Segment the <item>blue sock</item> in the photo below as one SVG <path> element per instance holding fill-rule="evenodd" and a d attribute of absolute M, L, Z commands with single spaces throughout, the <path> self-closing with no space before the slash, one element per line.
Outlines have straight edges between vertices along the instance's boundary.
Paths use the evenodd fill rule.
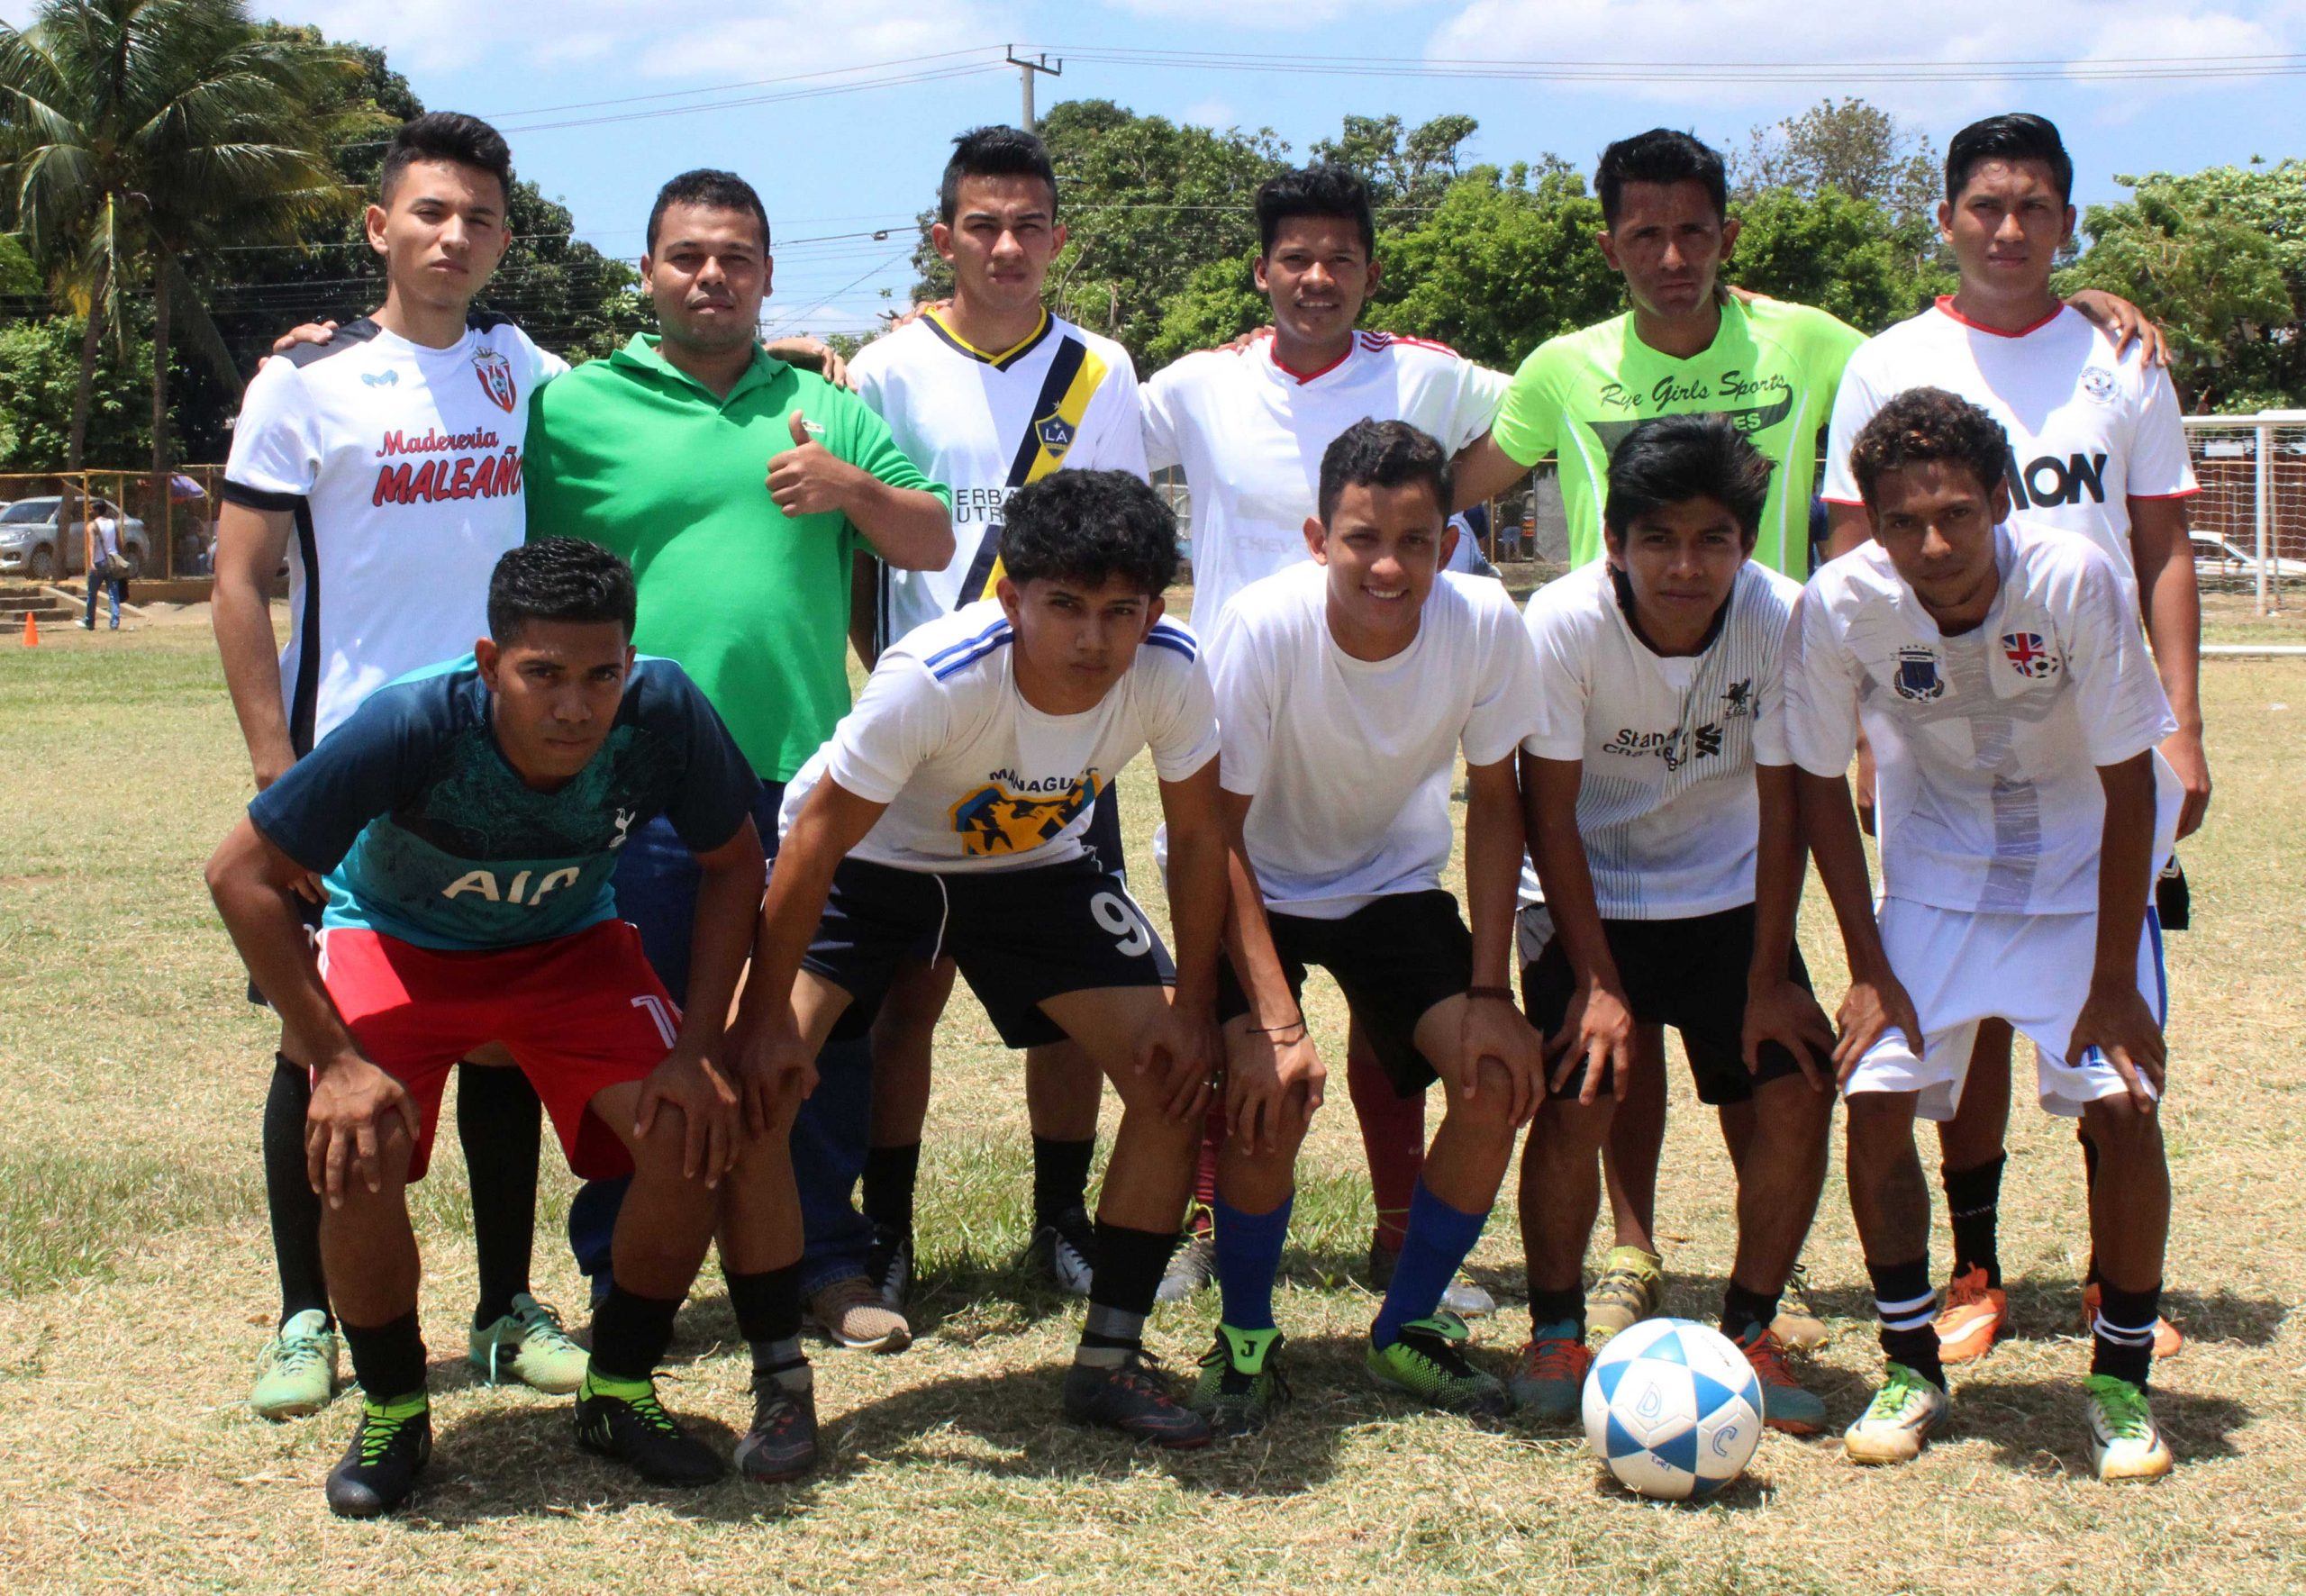
<path fill-rule="evenodd" d="M 1391 1284 L 1371 1331 L 1372 1345 L 1380 1348 L 1392 1345 L 1403 1323 L 1432 1316 L 1449 1283 L 1479 1238 L 1488 1214 L 1461 1212 L 1438 1199 L 1421 1177 L 1412 1197 L 1402 1253 Z"/>
<path fill-rule="evenodd" d="M 1214 1202 L 1214 1274 L 1221 1291 L 1222 1323 L 1240 1330 L 1261 1330 L 1276 1328 L 1272 1308 L 1273 1289 L 1294 1204 L 1294 1193 L 1267 1214 L 1249 1214 L 1234 1208 L 1220 1195 Z"/>

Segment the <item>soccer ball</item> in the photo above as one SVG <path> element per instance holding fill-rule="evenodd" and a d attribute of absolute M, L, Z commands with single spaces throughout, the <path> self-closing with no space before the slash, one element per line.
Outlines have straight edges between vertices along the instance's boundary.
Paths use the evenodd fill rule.
<path fill-rule="evenodd" d="M 1763 1428 L 1761 1390 L 1752 1368 L 1736 1344 L 1717 1330 L 1685 1319 L 1652 1319 L 1616 1334 L 1596 1356 L 1583 1389 L 1583 1414 L 1590 1447 L 1622 1484 L 1646 1497 L 1676 1501 L 1707 1495 L 1739 1477 L 1757 1450 Z"/>

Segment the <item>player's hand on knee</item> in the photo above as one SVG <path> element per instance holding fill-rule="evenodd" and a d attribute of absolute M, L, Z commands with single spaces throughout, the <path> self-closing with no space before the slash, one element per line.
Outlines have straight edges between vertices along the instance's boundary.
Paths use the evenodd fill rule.
<path fill-rule="evenodd" d="M 728 1069 L 740 1099 L 745 1132 L 755 1139 L 788 1129 L 800 1103 L 813 1093 L 818 1079 L 814 1057 L 787 1011 L 779 1018 L 731 1031 L 724 1048 Z"/>
<path fill-rule="evenodd" d="M 1548 1080 L 1552 1090 L 1561 1090 L 1582 1068 L 1577 1101 L 1589 1105 L 1598 1099 L 1604 1073 L 1609 1075 L 1613 1097 L 1622 1102 L 1630 1085 L 1634 1021 L 1623 993 L 1605 984 L 1587 982 L 1575 993 L 1560 1029 L 1548 1041 L 1546 1051 L 1557 1057 Z"/>
<path fill-rule="evenodd" d="M 1251 1156 L 1275 1150 L 1289 1137 L 1301 1134 L 1321 1102 L 1327 1074 L 1301 1020 L 1295 1025 L 1271 1030 L 1251 1029 L 1246 1017 L 1225 1029 L 1224 1105 L 1229 1136 Z"/>
<path fill-rule="evenodd" d="M 1866 1054 L 1894 1029 L 1902 1033 L 1909 1048 L 1919 1057 L 1923 1048 L 1923 1034 L 1913 1002 L 1895 976 L 1885 970 L 1876 976 L 1854 976 L 1837 1012 L 1838 1037 L 1832 1052 L 1838 1088 L 1845 1085 Z"/>
<path fill-rule="evenodd" d="M 382 1190 L 382 1147 L 395 1128 L 413 1144 L 421 1129 L 416 1104 L 398 1081 L 356 1053 L 344 1056 L 315 1072 L 305 1131 L 308 1178 L 314 1192 L 323 1196 L 331 1208 L 341 1208 L 349 1178 L 357 1176 L 372 1194 Z"/>
<path fill-rule="evenodd" d="M 2145 998 L 2129 980 L 2093 981 L 2071 1034 L 2066 1056 L 2078 1061 L 2086 1048 L 2095 1047 L 2120 1076 L 2132 1105 L 2141 1112 L 2152 1112 L 2164 1085 L 2166 1054 L 2164 1034 Z"/>
<path fill-rule="evenodd" d="M 1836 1042 L 1835 1029 L 1811 992 L 1789 978 L 1748 986 L 1741 1042 L 1741 1057 L 1750 1075 L 1758 1072 L 1760 1047 L 1772 1041 L 1790 1051 L 1814 1092 L 1830 1091 L 1833 1084 L 1817 1061 L 1831 1053 Z"/>
<path fill-rule="evenodd" d="M 740 1147 L 740 1111 L 737 1092 L 722 1070 L 699 1052 L 676 1048 L 644 1080 L 635 1112 L 634 1135 L 644 1139 L 649 1136 L 662 1107 L 679 1109 L 684 1120 L 683 1176 L 688 1179 L 703 1178 L 708 1188 L 715 1187 L 734 1161 Z"/>
<path fill-rule="evenodd" d="M 1221 1087 L 1220 1065 L 1222 1057 L 1210 1017 L 1204 1012 L 1188 1012 L 1171 1003 L 1160 1007 L 1136 1038 L 1132 1048 L 1135 1074 L 1154 1079 L 1167 1118 L 1182 1122 L 1205 1112 L 1213 1091 Z"/>
<path fill-rule="evenodd" d="M 1514 1127 L 1525 1125 L 1544 1099 L 1544 1044 L 1513 1002 L 1499 995 L 1468 995 L 1459 1023 L 1457 1076 L 1448 1084 L 1463 1099 L 1475 1099 L 1482 1086 L 1484 1063 L 1493 1063 L 1503 1072 L 1504 1113 Z"/>

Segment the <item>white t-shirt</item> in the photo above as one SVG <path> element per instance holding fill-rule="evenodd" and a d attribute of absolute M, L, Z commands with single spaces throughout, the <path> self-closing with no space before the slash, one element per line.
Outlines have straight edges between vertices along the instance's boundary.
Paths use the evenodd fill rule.
<path fill-rule="evenodd" d="M 224 498 L 252 509 L 294 512 L 296 535 L 289 546 L 291 629 L 279 665 L 293 748 L 304 754 L 376 688 L 411 671 L 462 655 L 486 631 L 486 590 L 498 558 L 524 540 L 523 453 L 530 398 L 539 385 L 569 367 L 558 357 L 539 349 L 512 322 L 477 316 L 457 344 L 438 350 L 412 343 L 363 318 L 339 328 L 329 344 L 302 345 L 265 363 L 246 390 L 227 464 Z"/>
<path fill-rule="evenodd" d="M 2136 599 L 2129 499 L 2184 497 L 2199 491 L 2188 458 L 2177 400 L 2166 371 L 2146 365 L 2137 347 L 2119 358 L 2109 336 L 2068 306 L 2020 334 L 2002 333 L 1965 321 L 1944 296 L 1934 308 L 1884 331 L 1852 354 L 1838 390 L 1829 428 L 1823 498 L 1844 505 L 1862 503 L 1848 458 L 1857 433 L 1891 398 L 1911 388 L 1932 385 L 1953 393 L 1988 411 L 2008 433 L 2012 525 L 2082 533 L 2105 552 Z"/>
<path fill-rule="evenodd" d="M 1177 622 L 1157 621 L 1130 667 L 1094 709 L 1068 716 L 1048 715 L 1029 705 L 1014 685 L 1012 629 L 996 601 L 981 601 L 920 627 L 884 652 L 850 712 L 788 784 L 780 812 L 780 832 L 789 829 L 811 787 L 827 775 L 849 793 L 889 807 L 850 857 L 900 868 L 942 873 L 1003 870 L 1063 863 L 1078 857 L 1097 802 L 1132 757 L 1149 748 L 1160 780 L 1184 781 L 1218 754 L 1219 738 L 1211 686 L 1194 633 Z"/>
<path fill-rule="evenodd" d="M 1788 643 L 1785 667 L 1785 743 L 1793 763 L 1820 776 L 1839 776 L 1848 769 L 1861 722 L 1876 760 L 1876 810 L 1884 894 L 1958 911 L 2032 914 L 2094 912 L 2104 803 L 2097 770 L 2153 748 L 2176 728 L 2130 603 L 2111 561 L 2079 536 L 2006 526 L 1995 530 L 2002 586 L 1984 623 L 1959 636 L 1943 636 L 1878 544 L 1870 542 L 1824 566 L 1805 590 Z M 2174 775 L 2157 757 L 2158 856 L 2167 852 L 2181 795 Z"/>
<path fill-rule="evenodd" d="M 1450 787 L 1458 748 L 1473 766 L 1508 758 L 1530 729 L 1536 669 L 1526 635 L 1500 582 L 1443 572 L 1428 598 L 1414 642 L 1392 658 L 1370 663 L 1349 657 L 1333 641 L 1325 614 L 1327 568 L 1310 560 L 1242 588 L 1220 618 L 1211 648 L 1223 744 L 1220 782 L 1229 792 L 1252 796 L 1244 838 L 1266 902 L 1285 913 L 1339 920 L 1378 896 L 1437 888 L 1452 850 Z"/>
<path fill-rule="evenodd" d="M 864 347 L 849 367 L 861 396 L 888 424 L 897 445 L 928 476 L 951 486 L 956 552 L 947 567 L 936 572 L 882 570 L 881 636 L 892 639 L 961 606 L 985 597 L 1009 496 L 1022 484 L 1057 468 L 1119 469 L 1147 476 L 1135 368 L 1122 345 L 1045 313 L 1041 330 L 1008 351 L 980 351 L 951 331 L 932 311 Z"/>
<path fill-rule="evenodd" d="M 1784 765 L 1782 650 L 1801 585 L 1753 560 L 1741 567 L 1718 630 L 1700 655 L 1668 657 L 1655 653 L 1634 631 L 1606 561 L 1590 564 L 1537 590 L 1524 613 L 1537 660 L 1538 725 L 1521 746 L 1537 758 L 1583 762 L 1576 817 L 1602 916 L 1611 919 L 1669 920 L 1716 913 L 1754 902 L 1758 824 L 1755 764 Z"/>
<path fill-rule="evenodd" d="M 1486 431 L 1512 378 L 1480 367 L 1438 343 L 1362 331 L 1342 360 L 1323 371 L 1302 376 L 1277 365 L 1269 335 L 1239 351 L 1216 350 L 1190 354 L 1155 375 L 1143 390 L 1146 458 L 1154 469 L 1182 465 L 1192 494 L 1194 612 L 1207 625 L 1247 584 L 1308 559 L 1303 527 L 1315 514 L 1321 458 L 1334 438 L 1360 419 L 1404 421 L 1434 436 L 1451 455 Z"/>

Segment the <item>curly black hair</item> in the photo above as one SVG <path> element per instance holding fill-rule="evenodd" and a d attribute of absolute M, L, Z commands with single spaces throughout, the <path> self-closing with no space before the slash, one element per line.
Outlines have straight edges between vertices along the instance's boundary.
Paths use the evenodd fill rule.
<path fill-rule="evenodd" d="M 1932 387 L 1916 387 L 1895 395 L 1865 426 L 1852 445 L 1851 466 L 1862 499 L 1870 509 L 1875 503 L 1876 485 L 1884 472 L 1927 461 L 1948 461 L 1969 467 L 1982 491 L 1989 494 L 2005 479 L 2009 453 L 2008 435 L 1989 413 L 1950 392 Z"/>
<path fill-rule="evenodd" d="M 1179 563 L 1176 519 L 1166 499 L 1141 478 L 1120 470 L 1061 470 L 1021 488 L 1008 501 L 1000 543 L 1001 562 L 1011 579 L 1021 585 L 1046 577 L 1095 589 L 1119 577 L 1148 597 L 1160 596 L 1175 580 Z"/>
<path fill-rule="evenodd" d="M 515 642 L 531 621 L 616 622 L 630 639 L 637 618 L 637 594 L 634 576 L 624 558 L 595 543 L 565 537 L 549 537 L 516 547 L 502 556 L 492 574 L 487 598 L 487 620 L 491 636 L 500 646 Z"/>

